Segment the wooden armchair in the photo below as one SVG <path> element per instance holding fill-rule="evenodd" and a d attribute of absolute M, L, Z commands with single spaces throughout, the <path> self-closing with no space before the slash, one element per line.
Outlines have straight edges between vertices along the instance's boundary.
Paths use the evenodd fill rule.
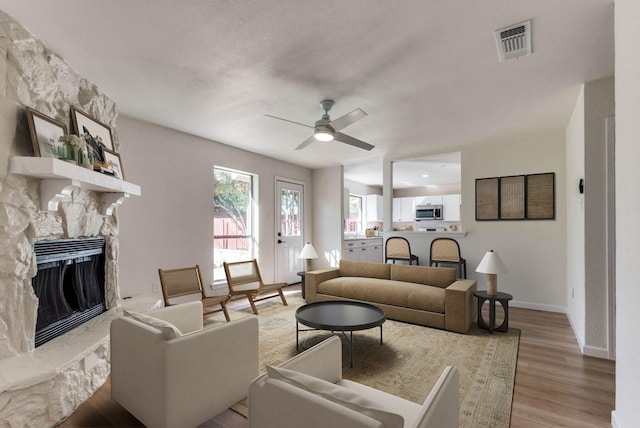
<path fill-rule="evenodd" d="M 195 295 L 199 295 L 202 302 L 203 308 L 207 307 L 220 305 L 221 308 L 227 321 L 231 320 L 225 303 L 230 299 L 230 295 L 210 296 L 206 295 L 203 287 L 199 265 L 191 267 L 172 269 L 158 269 L 163 295 L 165 306 L 170 306 L 177 303 L 184 303 L 184 301 L 180 302 L 173 302 L 170 300 L 186 296 Z M 203 316 L 214 311 L 203 311 Z"/>
<path fill-rule="evenodd" d="M 229 289 L 230 296 L 239 295 L 244 295 L 248 299 L 254 314 L 258 314 L 255 301 L 277 296 L 275 294 L 258 299 L 258 296 L 263 293 L 276 292 L 280 297 L 284 306 L 288 305 L 281 288 L 287 286 L 287 283 L 264 284 L 262 280 L 256 258 L 251 260 L 227 263 L 223 263 Z"/>

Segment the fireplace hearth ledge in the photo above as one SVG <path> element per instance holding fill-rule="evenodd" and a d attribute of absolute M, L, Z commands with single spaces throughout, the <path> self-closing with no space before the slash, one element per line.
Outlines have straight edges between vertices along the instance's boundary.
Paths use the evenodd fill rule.
<path fill-rule="evenodd" d="M 161 300 L 150 296 L 139 295 L 123 299 L 122 304 L 116 308 L 107 311 L 67 333 L 44 344 L 31 352 L 0 360 L 0 419 L 10 426 L 54 426 L 66 418 L 84 401 L 103 385 L 110 371 L 109 336 L 109 327 L 112 320 L 122 315 L 123 308 L 134 311 L 145 311 L 163 306 Z"/>

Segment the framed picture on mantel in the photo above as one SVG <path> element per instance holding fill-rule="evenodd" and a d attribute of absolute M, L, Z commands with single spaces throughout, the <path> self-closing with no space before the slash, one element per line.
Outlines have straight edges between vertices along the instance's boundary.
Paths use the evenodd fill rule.
<path fill-rule="evenodd" d="M 35 156 L 43 157 L 58 158 L 58 154 L 57 150 L 59 145 L 58 141 L 60 137 L 67 134 L 67 128 L 65 124 L 49 117 L 41 113 L 30 108 L 26 108 L 26 114 Z"/>

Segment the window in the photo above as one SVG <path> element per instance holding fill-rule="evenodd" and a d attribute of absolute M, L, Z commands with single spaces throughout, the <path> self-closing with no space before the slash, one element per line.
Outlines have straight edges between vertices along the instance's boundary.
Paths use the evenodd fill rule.
<path fill-rule="evenodd" d="M 363 230 L 363 200 L 362 196 L 354 195 L 349 195 L 349 212 L 345 226 L 344 233 L 361 233 Z"/>
<path fill-rule="evenodd" d="M 214 274 L 214 282 L 226 280 L 223 266 L 223 262 L 229 262 L 252 259 L 256 253 L 253 220 L 254 181 L 257 179 L 251 174 L 218 167 L 214 167 L 214 215 L 213 221 L 214 229 L 213 234 L 214 252 L 213 256 Z"/>

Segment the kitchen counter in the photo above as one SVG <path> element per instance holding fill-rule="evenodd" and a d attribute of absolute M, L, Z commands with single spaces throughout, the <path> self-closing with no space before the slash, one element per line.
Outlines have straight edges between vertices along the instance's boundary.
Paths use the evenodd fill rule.
<path fill-rule="evenodd" d="M 419 236 L 432 237 L 451 237 L 453 238 L 466 236 L 466 231 L 391 231 L 387 232 L 384 232 L 384 238 L 392 236 L 396 236 L 409 237 L 407 236 L 415 237 Z"/>
<path fill-rule="evenodd" d="M 381 239 L 383 238 L 382 234 L 381 236 L 368 237 L 364 236 L 345 236 L 344 239 L 345 241 L 352 240 L 360 240 L 377 239 Z"/>

